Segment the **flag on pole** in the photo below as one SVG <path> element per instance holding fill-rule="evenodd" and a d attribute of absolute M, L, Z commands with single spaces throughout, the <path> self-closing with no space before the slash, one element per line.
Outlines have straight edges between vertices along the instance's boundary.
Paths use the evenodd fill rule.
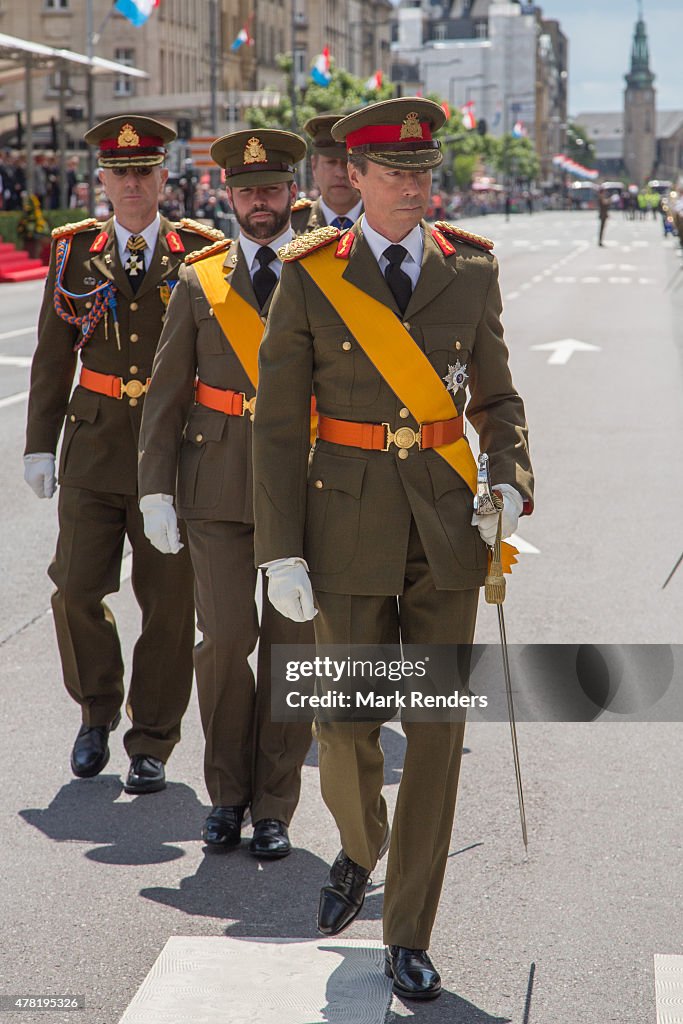
<path fill-rule="evenodd" d="M 230 52 L 236 52 L 244 45 L 254 45 L 254 39 L 250 36 L 248 25 L 245 25 L 238 33 L 230 48 Z"/>
<path fill-rule="evenodd" d="M 444 100 L 441 104 L 441 106 L 448 121 L 451 115 L 449 104 Z"/>
<path fill-rule="evenodd" d="M 142 26 L 149 18 L 154 8 L 158 6 L 160 0 L 116 0 L 114 7 L 117 11 L 125 17 L 136 27 Z"/>
<path fill-rule="evenodd" d="M 476 126 L 476 121 L 474 113 L 474 101 L 469 101 L 460 108 L 463 120 L 463 125 L 465 129 L 470 130 L 474 129 Z"/>
<path fill-rule="evenodd" d="M 382 86 L 383 77 L 383 73 L 381 69 L 379 69 L 365 82 L 365 89 L 371 91 L 379 90 Z"/>
<path fill-rule="evenodd" d="M 311 70 L 311 77 L 315 83 L 323 87 L 328 87 L 331 79 L 330 62 L 330 54 L 328 46 L 325 46 L 322 52 L 316 59 Z"/>
<path fill-rule="evenodd" d="M 517 120 L 513 126 L 511 135 L 515 138 L 521 138 L 527 136 L 527 130 L 525 125 L 523 121 Z"/>

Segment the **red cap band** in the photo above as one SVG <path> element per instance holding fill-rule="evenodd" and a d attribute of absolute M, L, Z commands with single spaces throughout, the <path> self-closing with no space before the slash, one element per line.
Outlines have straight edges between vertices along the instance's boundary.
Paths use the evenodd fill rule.
<path fill-rule="evenodd" d="M 159 148 L 165 145 L 163 139 L 153 136 L 140 136 L 138 142 L 138 146 L 120 146 L 117 138 L 104 139 L 100 141 L 99 146 L 101 151 L 107 150 L 122 149 L 126 150 L 142 148 Z"/>
<path fill-rule="evenodd" d="M 396 125 L 378 125 L 368 126 L 349 133 L 346 137 L 346 145 L 348 149 L 365 144 L 399 142 L 409 141 L 416 142 L 418 138 L 414 136 L 406 136 L 403 124 Z M 429 122 L 420 122 L 421 136 L 422 141 L 432 141 L 432 136 Z M 404 132 L 403 139 L 400 135 Z"/>

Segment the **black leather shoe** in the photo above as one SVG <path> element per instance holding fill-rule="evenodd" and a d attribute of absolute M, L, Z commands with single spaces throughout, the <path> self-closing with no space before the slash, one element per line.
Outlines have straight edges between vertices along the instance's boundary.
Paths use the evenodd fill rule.
<path fill-rule="evenodd" d="M 202 838 L 210 850 L 217 852 L 224 852 L 239 847 L 241 839 L 241 827 L 246 806 L 215 806 L 207 818 L 201 834 Z"/>
<path fill-rule="evenodd" d="M 385 974 L 393 980 L 392 991 L 398 996 L 409 999 L 426 1000 L 438 997 L 441 992 L 441 979 L 426 951 L 391 945 L 385 950 Z"/>
<path fill-rule="evenodd" d="M 330 870 L 329 883 L 321 889 L 318 914 L 317 927 L 320 933 L 327 936 L 338 934 L 352 923 L 362 908 L 369 879 L 370 871 L 362 867 L 348 857 L 342 849 L 335 860 Z"/>
<path fill-rule="evenodd" d="M 291 845 L 288 834 L 287 826 L 282 822 L 276 819 L 261 819 L 254 824 L 254 833 L 249 845 L 249 852 L 255 856 L 264 859 L 275 859 L 285 857 L 291 853 Z"/>
<path fill-rule="evenodd" d="M 131 794 L 144 794 L 156 792 L 164 789 L 166 785 L 164 765 L 162 761 L 149 755 L 139 754 L 132 757 L 128 774 L 124 788 L 125 792 Z"/>
<path fill-rule="evenodd" d="M 121 716 L 119 712 L 108 726 L 92 726 L 82 725 L 78 733 L 72 750 L 70 763 L 73 774 L 79 778 L 89 778 L 98 775 L 108 763 L 110 755 L 108 744 L 109 733 L 119 725 Z"/>

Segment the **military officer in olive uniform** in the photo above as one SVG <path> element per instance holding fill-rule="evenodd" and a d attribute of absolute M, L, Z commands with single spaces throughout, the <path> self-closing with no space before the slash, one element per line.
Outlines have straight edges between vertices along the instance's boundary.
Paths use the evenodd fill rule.
<path fill-rule="evenodd" d="M 362 213 L 362 201 L 359 193 L 349 181 L 345 146 L 332 138 L 331 129 L 334 123 L 340 119 L 341 114 L 320 114 L 308 120 L 304 127 L 311 141 L 311 164 L 314 182 L 320 191 L 320 197 L 314 201 L 301 198 L 294 206 L 292 216 L 292 225 L 297 235 L 327 225 L 331 225 L 343 230 L 352 226 Z"/>
<path fill-rule="evenodd" d="M 103 598 L 118 590 L 124 541 L 127 536 L 132 547 L 132 586 L 142 612 L 142 630 L 135 644 L 126 709 L 132 723 L 123 740 L 131 762 L 125 788 L 130 793 L 149 793 L 165 787 L 164 765 L 180 736 L 180 723 L 191 693 L 194 626 L 192 567 L 187 552 L 173 562 L 160 555 L 145 537 L 137 500 L 137 440 L 148 381 L 169 298 L 185 253 L 207 245 L 207 230 L 187 220 L 175 225 L 159 215 L 158 197 L 168 173 L 162 166 L 168 142 L 175 138 L 175 131 L 153 119 L 133 114 L 112 118 L 90 129 L 85 141 L 98 146 L 99 174 L 115 214 L 104 223 L 88 220 L 56 229 L 31 374 L 24 476 L 39 498 L 50 498 L 55 490 L 55 451 L 66 419 L 59 471 L 59 538 L 49 574 L 56 587 L 52 602 L 63 675 L 68 694 L 81 706 L 82 724 L 70 756 L 73 773 L 82 778 L 97 775 L 109 761 L 109 733 L 119 722 L 124 693 L 124 666 L 114 617 Z M 69 397 L 80 356 L 79 382 Z"/>
<path fill-rule="evenodd" d="M 196 580 L 196 604 L 202 640 L 195 649 L 195 665 L 205 742 L 205 780 L 213 806 L 202 833 L 209 850 L 223 851 L 239 847 L 244 813 L 249 807 L 255 830 L 248 849 L 257 857 L 278 858 L 290 853 L 288 826 L 298 802 L 302 765 L 311 741 L 310 725 L 273 723 L 270 714 L 270 644 L 313 643 L 311 624 L 291 623 L 265 600 L 260 628 L 254 599 L 256 572 L 254 565 L 251 443 L 258 347 L 281 265 L 275 251 L 291 240 L 290 205 L 296 194 L 294 167 L 305 154 L 305 142 L 294 134 L 275 130 L 238 131 L 215 141 L 211 151 L 214 161 L 225 170 L 229 198 L 240 227 L 240 236 L 189 257 L 173 296 L 155 362 L 142 426 L 139 483 L 147 535 L 160 551 L 177 551 L 177 531 L 171 497 L 176 490 L 178 514 L 185 519 Z M 257 686 L 247 659 L 259 640 Z"/>
<path fill-rule="evenodd" d="M 513 532 L 519 513 L 531 509 L 532 481 L 524 406 L 512 383 L 503 336 L 497 264 L 488 241 L 443 222 L 432 228 L 422 219 L 431 195 L 431 169 L 442 161 L 434 133 L 445 121 L 440 105 L 424 99 L 407 98 L 375 103 L 337 122 L 332 135 L 347 144 L 350 180 L 362 195 L 366 213 L 346 234 L 327 227 L 294 240 L 283 254 L 283 271 L 260 352 L 259 394 L 254 429 L 256 559 L 267 567 L 270 600 L 294 620 L 314 619 L 317 643 L 470 643 L 473 638 L 478 597 L 499 516 L 472 518 L 473 458 L 463 434 L 464 409 L 478 434 L 504 502 L 502 534 Z M 464 730 L 463 722 L 403 722 L 407 746 L 390 843 L 383 916 L 387 971 L 399 996 L 431 999 L 440 993 L 440 978 L 427 952 L 448 856 Z M 370 872 L 389 841 L 378 722 L 317 721 L 322 794 L 339 827 L 342 847 L 319 898 L 318 930 L 333 936 L 351 923 L 362 907 Z M 312 380 L 319 413 L 318 439 L 310 464 L 305 428 Z"/>

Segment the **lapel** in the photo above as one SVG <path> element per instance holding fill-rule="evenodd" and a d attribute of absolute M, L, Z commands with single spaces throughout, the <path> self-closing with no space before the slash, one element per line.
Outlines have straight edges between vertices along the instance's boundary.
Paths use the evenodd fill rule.
<path fill-rule="evenodd" d="M 106 245 L 102 251 L 91 256 L 91 265 L 97 269 L 99 273 L 107 279 L 114 282 L 118 291 L 129 299 L 133 299 L 133 292 L 126 274 L 119 260 L 118 248 L 114 226 L 114 220 L 112 216 L 103 226 L 102 230 L 107 232 L 108 237 Z"/>
<path fill-rule="evenodd" d="M 363 236 L 359 223 L 349 230 L 353 232 L 355 239 L 343 274 L 343 278 L 385 305 L 391 309 L 402 319 L 400 312 L 393 295 L 380 270 L 379 265 L 366 241 Z"/>
<path fill-rule="evenodd" d="M 167 233 L 175 227 L 165 218 L 161 216 L 157 240 L 150 264 L 135 296 L 141 296 L 155 288 L 169 275 L 178 268 L 182 261 L 183 254 L 173 253 L 170 248 L 166 239 Z M 123 276 L 128 281 L 124 270 Z"/>
<path fill-rule="evenodd" d="M 405 315 L 406 319 L 410 320 L 413 315 L 426 306 L 450 284 L 454 281 L 457 273 L 455 256 L 446 257 L 433 238 L 430 226 L 422 222 L 424 233 L 424 249 L 421 269 L 419 277 L 410 299 Z"/>

